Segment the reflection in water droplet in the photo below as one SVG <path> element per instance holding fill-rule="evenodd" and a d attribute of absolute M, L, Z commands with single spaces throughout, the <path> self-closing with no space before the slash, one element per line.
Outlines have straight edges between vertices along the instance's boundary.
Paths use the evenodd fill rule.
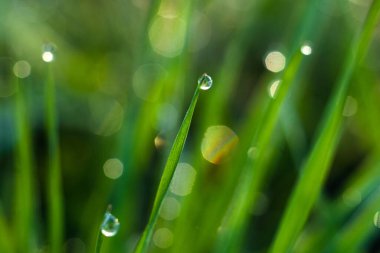
<path fill-rule="evenodd" d="M 157 246 L 159 248 L 165 249 L 170 247 L 173 243 L 173 233 L 167 228 L 160 228 L 156 230 L 153 236 L 153 241 L 156 247 Z"/>
<path fill-rule="evenodd" d="M 122 175 L 123 171 L 123 164 L 120 160 L 115 158 L 111 158 L 106 161 L 103 166 L 103 170 L 106 177 L 113 179 L 117 179 L 118 178 Z"/>
<path fill-rule="evenodd" d="M 380 212 L 378 211 L 377 211 L 374 216 L 374 221 L 373 219 L 374 225 L 378 228 L 380 228 Z"/>
<path fill-rule="evenodd" d="M 179 202 L 179 201 L 172 197 L 166 197 L 163 202 L 159 213 L 161 218 L 162 218 L 166 220 L 173 220 L 179 216 L 181 206 Z"/>
<path fill-rule="evenodd" d="M 213 83 L 212 78 L 208 75 L 205 73 L 198 79 L 198 84 L 200 88 L 200 89 L 205 90 L 207 90 L 211 88 Z"/>
<path fill-rule="evenodd" d="M 179 163 L 174 173 L 173 178 L 170 185 L 170 189 L 172 193 L 177 195 L 180 196 L 185 196 L 191 193 L 196 177 L 197 172 L 196 171 L 190 164 L 184 163 Z"/>
<path fill-rule="evenodd" d="M 203 138 L 201 146 L 201 152 L 203 157 L 208 161 L 214 164 L 218 164 L 222 162 L 233 150 L 237 144 L 239 140 L 236 134 L 229 128 L 225 126 L 221 125 L 219 126 L 212 126 L 207 129 Z"/>
<path fill-rule="evenodd" d="M 310 55 L 312 54 L 312 50 L 311 46 L 307 43 L 304 43 L 306 44 L 302 45 L 301 49 L 301 53 L 305 55 Z"/>
<path fill-rule="evenodd" d="M 271 98 L 275 98 L 278 90 L 279 84 L 280 86 L 280 80 L 277 80 L 275 81 L 271 84 L 270 85 L 268 91 L 269 95 Z"/>
<path fill-rule="evenodd" d="M 108 211 L 105 214 L 103 222 L 101 225 L 101 231 L 104 236 L 108 237 L 112 237 L 116 235 L 119 229 L 120 225 L 119 220 Z"/>
<path fill-rule="evenodd" d="M 28 77 L 31 73 L 31 68 L 30 64 L 26 61 L 25 60 L 21 60 L 21 61 L 16 62 L 13 67 L 13 71 L 15 76 L 19 78 L 24 78 Z"/>
<path fill-rule="evenodd" d="M 358 106 L 357 100 L 354 98 L 350 96 L 347 96 L 345 104 L 342 115 L 346 117 L 350 117 L 354 116 L 357 112 Z"/>
<path fill-rule="evenodd" d="M 274 51 L 267 54 L 264 61 L 266 67 L 269 71 L 274 72 L 276 73 L 281 71 L 285 68 L 286 60 L 285 56 L 280 52 L 278 51 Z"/>

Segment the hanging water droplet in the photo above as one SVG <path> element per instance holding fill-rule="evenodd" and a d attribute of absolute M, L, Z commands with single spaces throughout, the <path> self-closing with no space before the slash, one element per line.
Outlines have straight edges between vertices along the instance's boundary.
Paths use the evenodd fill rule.
<path fill-rule="evenodd" d="M 111 237 L 117 234 L 118 231 L 120 226 L 119 220 L 108 211 L 105 214 L 104 219 L 101 225 L 101 231 L 103 235 L 107 237 Z"/>
<path fill-rule="evenodd" d="M 54 56 L 55 46 L 53 44 L 49 43 L 43 45 L 42 54 L 42 60 L 45 62 L 52 62 L 54 60 Z"/>
<path fill-rule="evenodd" d="M 205 90 L 207 90 L 211 88 L 213 82 L 211 77 L 205 73 L 198 79 L 198 84 L 200 88 L 200 89 Z"/>

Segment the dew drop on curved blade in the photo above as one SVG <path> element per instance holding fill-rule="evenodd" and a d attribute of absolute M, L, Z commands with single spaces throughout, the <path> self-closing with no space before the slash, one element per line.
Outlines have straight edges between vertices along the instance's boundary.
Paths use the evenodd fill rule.
<path fill-rule="evenodd" d="M 201 146 L 201 151 L 202 155 L 205 159 L 211 163 L 215 164 L 219 164 L 233 151 L 239 140 L 238 136 L 229 128 L 220 124 L 219 126 L 212 126 L 207 129 L 203 138 Z"/>
<path fill-rule="evenodd" d="M 101 225 L 101 231 L 104 236 L 108 237 L 112 237 L 116 235 L 119 229 L 120 225 L 119 220 L 113 215 L 109 212 L 107 211 L 105 214 L 104 219 Z"/>
<path fill-rule="evenodd" d="M 205 90 L 207 90 L 211 88 L 213 83 L 212 78 L 208 75 L 205 73 L 198 79 L 198 84 L 200 88 L 200 89 Z"/>
<path fill-rule="evenodd" d="M 380 212 L 378 211 L 377 211 L 374 216 L 374 221 L 373 219 L 374 225 L 378 228 L 380 228 Z"/>

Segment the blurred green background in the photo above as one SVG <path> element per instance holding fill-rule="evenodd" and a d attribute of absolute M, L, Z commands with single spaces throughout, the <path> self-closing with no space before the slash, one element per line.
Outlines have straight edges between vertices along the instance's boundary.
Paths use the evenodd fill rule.
<path fill-rule="evenodd" d="M 227 252 L 267 252 L 272 244 L 294 186 L 302 172 L 302 165 L 313 147 L 326 108 L 339 79 L 355 49 L 353 42 L 360 31 L 372 0 L 312 0 L 308 1 L 272 0 L 215 0 L 205 1 L 161 0 L 67 1 L 55 0 L 0 0 L 0 238 L 0 252 L 93 252 L 98 229 L 108 204 L 113 204 L 113 213 L 120 221 L 120 231 L 116 236 L 104 239 L 103 252 L 132 252 L 147 222 L 159 180 L 172 143 L 201 75 L 207 72 L 213 79 L 212 89 L 201 92 L 180 164 L 188 169 L 175 179 L 181 190 L 169 192 L 149 252 L 219 252 L 223 217 L 233 208 L 234 192 L 241 183 L 246 156 L 254 157 L 258 151 L 250 142 L 265 126 L 268 105 L 279 99 L 279 113 L 273 116 L 273 127 L 268 128 L 268 144 L 261 150 L 263 174 L 258 180 L 256 191 L 244 191 L 250 196 L 246 201 L 251 208 L 240 231 L 239 240 L 226 248 Z M 338 144 L 321 191 L 303 229 L 289 252 L 380 252 L 379 231 L 374 225 L 373 217 L 380 208 L 379 182 L 380 178 L 380 28 L 378 24 L 371 36 L 368 51 L 353 71 L 342 114 L 343 126 L 337 138 Z M 286 97 L 275 95 L 283 80 L 287 81 Z M 293 68 L 287 66 L 295 57 L 303 57 Z"/>

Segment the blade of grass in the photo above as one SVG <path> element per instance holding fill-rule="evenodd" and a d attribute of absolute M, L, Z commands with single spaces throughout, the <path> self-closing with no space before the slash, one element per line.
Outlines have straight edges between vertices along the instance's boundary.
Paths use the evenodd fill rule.
<path fill-rule="evenodd" d="M 11 233 L 9 233 L 9 225 L 7 221 L 6 223 L 6 218 L 0 201 L 0 252 L 8 253 L 12 253 L 15 252 L 14 249 L 13 239 L 11 235 Z"/>
<path fill-rule="evenodd" d="M 55 85 L 52 68 L 51 64 L 48 64 L 47 79 L 45 86 L 45 125 L 47 133 L 48 145 L 48 169 L 47 200 L 49 207 L 49 220 L 48 224 L 49 228 L 49 238 L 51 245 L 51 253 L 62 252 L 63 238 L 63 199 L 61 179 L 61 174 L 59 148 L 58 126 L 57 119 L 55 93 Z"/>
<path fill-rule="evenodd" d="M 326 248 L 325 252 L 345 253 L 352 252 L 357 252 L 363 243 L 373 234 L 376 229 L 372 221 L 375 214 L 378 209 L 379 205 L 380 197 L 380 190 L 378 187 L 371 195 L 370 197 L 345 227 L 336 233 L 334 239 L 329 242 L 331 242 Z"/>
<path fill-rule="evenodd" d="M 31 245 L 33 219 L 35 196 L 33 174 L 33 160 L 32 155 L 30 126 L 28 118 L 28 113 L 26 107 L 26 100 L 25 87 L 22 87 L 23 83 L 22 84 L 18 78 L 16 80 L 16 87 L 18 87 L 18 91 L 15 98 L 16 106 L 15 119 L 17 143 L 16 148 L 17 159 L 16 166 L 17 166 L 15 178 L 15 192 L 16 196 L 15 201 L 14 218 L 15 226 L 15 235 L 17 246 L 19 252 L 29 252 Z"/>
<path fill-rule="evenodd" d="M 347 94 L 350 79 L 355 68 L 359 61 L 363 57 L 370 42 L 371 36 L 379 15 L 380 7 L 380 1 L 373 1 L 362 30 L 353 44 L 346 60 L 343 66 L 343 71 L 337 84 L 337 87 L 329 104 L 315 144 L 308 158 L 303 166 L 302 173 L 293 192 L 274 241 L 269 252 L 288 252 L 293 246 L 310 212 L 312 207 L 320 192 L 326 175 L 328 172 L 342 128 L 342 112 Z"/>
<path fill-rule="evenodd" d="M 139 253 L 146 252 L 150 243 L 153 232 L 154 227 L 158 218 L 159 210 L 166 194 L 168 190 L 169 186 L 177 165 L 185 143 L 190 126 L 195 107 L 199 96 L 200 86 L 200 82 L 196 89 L 193 97 L 177 135 L 175 139 L 172 147 L 160 181 L 150 216 L 148 223 L 136 248 L 135 253 Z"/>

